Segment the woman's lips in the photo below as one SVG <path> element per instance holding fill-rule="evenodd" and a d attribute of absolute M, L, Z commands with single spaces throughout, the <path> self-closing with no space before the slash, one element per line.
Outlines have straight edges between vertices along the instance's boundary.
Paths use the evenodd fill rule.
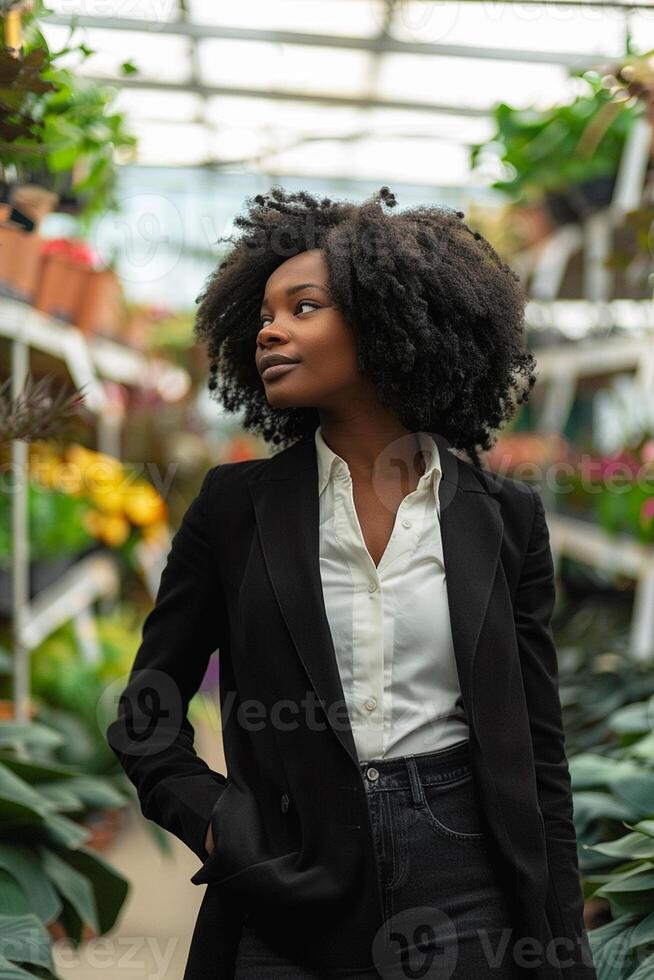
<path fill-rule="evenodd" d="M 288 372 L 297 366 L 299 362 L 281 364 L 281 363 L 272 365 L 264 370 L 261 375 L 263 380 L 271 380 Z"/>

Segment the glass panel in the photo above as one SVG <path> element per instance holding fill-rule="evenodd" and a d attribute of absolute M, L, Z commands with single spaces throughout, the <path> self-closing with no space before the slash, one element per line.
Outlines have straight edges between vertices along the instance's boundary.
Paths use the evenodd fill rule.
<path fill-rule="evenodd" d="M 378 33 L 383 23 L 384 0 L 280 0 L 241 0 L 237 3 L 216 2 L 216 0 L 190 0 L 190 10 L 192 18 L 197 23 L 264 30 L 279 30 L 309 33 L 363 37 L 373 36 Z"/>
<path fill-rule="evenodd" d="M 206 117 L 209 121 L 243 124 L 253 127 L 278 128 L 316 132 L 341 132 L 357 126 L 360 120 L 360 110 L 346 106 L 317 105 L 312 103 L 229 96 L 216 96 L 207 100 Z"/>
<path fill-rule="evenodd" d="M 247 88 L 275 89 L 312 93 L 331 93 L 356 95 L 362 93 L 370 63 L 369 54 L 345 49 L 328 49 L 316 47 L 216 39 L 207 39 L 199 43 L 198 47 L 202 78 L 205 83 L 223 86 L 231 85 Z"/>
<path fill-rule="evenodd" d="M 59 15 L 70 15 L 75 14 L 105 18 L 111 17 L 141 19 L 146 20 L 153 24 L 157 22 L 170 22 L 178 19 L 179 11 L 179 5 L 178 0 L 124 0 L 120 3 L 113 0 L 47 0 L 46 6 L 52 12 Z"/>
<path fill-rule="evenodd" d="M 340 143 L 326 140 L 305 144 L 268 156 L 263 156 L 258 162 L 259 168 L 269 174 L 302 174 L 325 177 L 348 177 L 378 181 L 420 182 L 437 185 L 464 185 L 470 182 L 466 148 L 442 141 L 420 139 L 400 142 L 396 140 L 370 139 L 349 143 Z"/>
<path fill-rule="evenodd" d="M 421 42 L 559 52 L 595 53 L 618 55 L 624 51 L 624 34 L 625 16 L 622 11 L 589 7 L 585 8 L 539 4 L 432 3 L 421 0 L 412 0 L 397 6 L 390 34 L 401 40 Z"/>
<path fill-rule="evenodd" d="M 386 55 L 381 64 L 378 92 L 385 98 L 437 103 L 487 109 L 502 100 L 520 106 L 534 105 L 545 106 L 565 97 L 570 90 L 569 73 L 561 66 L 480 59 L 411 55 Z"/>
<path fill-rule="evenodd" d="M 157 123 L 144 123 L 139 126 L 139 140 L 136 157 L 136 162 L 140 163 L 170 165 L 206 163 L 210 156 L 208 129 L 200 124 L 190 124 L 184 125 Z"/>
<path fill-rule="evenodd" d="M 118 89 L 115 104 L 118 110 L 124 112 L 137 120 L 159 120 L 185 122 L 193 118 L 202 111 L 202 99 L 195 94 L 181 90 L 177 91 L 163 91 L 155 89 L 137 89 L 126 87 Z"/>
<path fill-rule="evenodd" d="M 72 45 L 84 42 L 95 52 L 82 63 L 78 55 L 66 59 L 84 75 L 116 78 L 121 76 L 120 65 L 126 61 L 132 61 L 139 70 L 139 77 L 151 80 L 184 83 L 190 80 L 189 39 L 177 35 L 151 34 L 138 31 L 116 31 L 99 28 L 78 28 L 69 40 Z M 42 22 L 42 29 L 48 43 L 54 50 L 62 47 L 69 37 L 70 31 L 68 27 Z"/>

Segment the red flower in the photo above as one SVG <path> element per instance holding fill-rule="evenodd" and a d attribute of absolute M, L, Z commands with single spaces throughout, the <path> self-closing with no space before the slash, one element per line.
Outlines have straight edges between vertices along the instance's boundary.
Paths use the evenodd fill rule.
<path fill-rule="evenodd" d="M 95 267 L 99 265 L 99 257 L 93 248 L 87 243 L 81 240 L 62 238 L 47 239 L 41 243 L 41 255 L 59 255 L 79 264 L 85 266 Z"/>

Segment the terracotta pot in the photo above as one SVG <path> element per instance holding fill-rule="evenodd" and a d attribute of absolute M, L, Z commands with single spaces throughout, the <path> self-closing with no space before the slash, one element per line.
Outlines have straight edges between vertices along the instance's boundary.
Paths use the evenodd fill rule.
<path fill-rule="evenodd" d="M 92 269 L 59 254 L 48 254 L 43 257 L 34 306 L 44 313 L 70 323 L 76 322 Z"/>
<path fill-rule="evenodd" d="M 67 938 L 68 934 L 65 928 L 59 919 L 47 924 L 46 928 L 54 941 L 62 940 Z M 97 934 L 89 924 L 82 924 L 82 942 L 96 938 Z"/>
<path fill-rule="evenodd" d="M 15 704 L 13 700 L 9 699 L 0 699 L 0 721 L 15 721 Z M 34 719 L 37 713 L 37 707 L 32 701 L 28 701 L 28 715 L 30 719 Z"/>
<path fill-rule="evenodd" d="M 126 320 L 122 286 L 115 272 L 111 269 L 104 270 L 92 270 L 89 275 L 75 322 L 84 333 L 116 338 L 121 337 Z"/>
<path fill-rule="evenodd" d="M 84 820 L 84 826 L 91 831 L 91 835 L 85 842 L 83 846 L 102 853 L 108 849 L 123 828 L 128 807 L 127 802 L 124 807 L 116 808 L 107 808 L 88 814 Z"/>
<path fill-rule="evenodd" d="M 6 221 L 0 224 L 0 293 L 23 301 L 32 302 L 37 290 L 41 267 L 41 239 L 37 232 L 29 232 L 14 222 Z"/>

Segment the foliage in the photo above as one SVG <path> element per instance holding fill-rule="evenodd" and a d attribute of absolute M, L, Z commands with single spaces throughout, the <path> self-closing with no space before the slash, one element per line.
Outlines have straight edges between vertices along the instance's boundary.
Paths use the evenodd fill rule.
<path fill-rule="evenodd" d="M 3 120 L 0 132 L 0 164 L 14 167 L 18 182 L 39 183 L 60 194 L 71 192 L 80 198 L 82 209 L 79 216 L 80 224 L 88 229 L 97 215 L 119 208 L 115 192 L 117 180 L 116 156 L 121 153 L 125 157 L 132 152 L 138 140 L 129 132 L 124 115 L 114 110 L 115 89 L 97 84 L 79 75 L 74 69 L 61 67 L 58 63 L 63 57 L 78 54 L 82 63 L 95 52 L 82 43 L 52 52 L 38 26 L 38 14 L 46 11 L 42 4 L 38 4 L 33 17 L 25 16 L 23 49 L 18 58 L 12 56 L 5 47 L 0 48 L 0 116 Z M 125 74 L 133 74 L 134 66 L 127 63 L 122 67 Z"/>
<path fill-rule="evenodd" d="M 57 921 L 75 946 L 80 944 L 85 928 L 100 936 L 113 928 L 128 891 L 128 882 L 99 855 L 85 846 L 91 832 L 80 822 L 86 814 L 98 808 L 124 806 L 125 798 L 103 780 L 96 779 L 51 761 L 51 753 L 61 743 L 61 737 L 39 721 L 27 725 L 5 722 L 0 724 L 0 974 L 8 980 L 23 977 L 55 977 L 50 936 L 46 927 Z"/>
<path fill-rule="evenodd" d="M 471 167 L 478 167 L 488 154 L 499 157 L 506 176 L 492 184 L 494 188 L 504 191 L 513 198 L 539 199 L 545 191 L 556 191 L 592 178 L 616 174 L 627 136 L 643 109 L 620 85 L 609 85 L 598 72 L 585 70 L 573 73 L 584 90 L 571 103 L 540 110 L 533 108 L 514 108 L 501 101 L 494 110 L 496 130 L 490 141 L 472 145 L 470 152 Z"/>
<path fill-rule="evenodd" d="M 586 503 L 591 505 L 592 512 L 598 524 L 610 533 L 626 532 L 642 543 L 654 543 L 654 440 L 648 431 L 635 444 L 611 453 L 595 455 L 585 454 L 570 475 L 569 482 L 573 492 L 569 496 L 570 503 Z"/>
<path fill-rule="evenodd" d="M 139 643 L 141 618 L 134 608 L 125 605 L 117 608 L 111 615 L 99 615 L 95 619 L 101 658 L 96 662 L 88 662 L 80 651 L 72 622 L 66 623 L 42 642 L 31 654 L 31 688 L 35 697 L 52 707 L 72 713 L 81 723 L 80 736 L 63 746 L 57 757 L 93 773 L 116 771 L 118 761 L 106 742 L 102 720 L 99 714 L 103 695 L 112 682 L 126 679 Z M 52 721 L 57 726 L 57 721 L 53 716 Z"/>
<path fill-rule="evenodd" d="M 588 932 L 599 980 L 644 980 L 652 974 L 651 950 L 654 855 L 654 736 L 652 732 L 652 675 L 654 660 L 635 662 L 629 653 L 629 619 L 614 605 L 598 600 L 573 607 L 559 604 L 553 621 L 559 656 L 559 681 L 573 794 L 575 824 L 584 896 L 607 901 L 611 921 Z"/>
<path fill-rule="evenodd" d="M 118 459 L 73 443 L 60 450 L 44 439 L 30 444 L 30 481 L 28 488 L 29 555 L 31 560 L 56 560 L 76 555 L 94 545 L 99 544 L 118 551 L 128 564 L 132 563 L 132 552 L 140 540 L 166 542 L 168 533 L 168 510 L 163 497 L 151 483 Z M 0 568 L 9 564 L 11 552 L 11 494 L 0 496 Z"/>
<path fill-rule="evenodd" d="M 651 953 L 651 943 L 654 938 L 654 737 L 652 731 L 652 699 L 625 706 L 612 714 L 609 724 L 619 746 L 609 754 L 584 753 L 571 759 L 576 827 L 582 837 L 595 836 L 594 842 L 585 841 L 586 867 L 594 863 L 596 871 L 585 876 L 584 892 L 608 900 L 613 921 L 589 933 L 600 980 L 645 980 L 654 968 L 654 957 Z"/>
<path fill-rule="evenodd" d="M 61 491 L 40 488 L 31 482 L 28 486 L 28 511 L 29 557 L 31 561 L 53 561 L 76 555 L 95 544 L 95 538 L 84 526 L 84 516 L 90 509 L 89 501 L 77 499 Z M 11 557 L 11 494 L 0 494 L 0 568 L 9 566 Z"/>

